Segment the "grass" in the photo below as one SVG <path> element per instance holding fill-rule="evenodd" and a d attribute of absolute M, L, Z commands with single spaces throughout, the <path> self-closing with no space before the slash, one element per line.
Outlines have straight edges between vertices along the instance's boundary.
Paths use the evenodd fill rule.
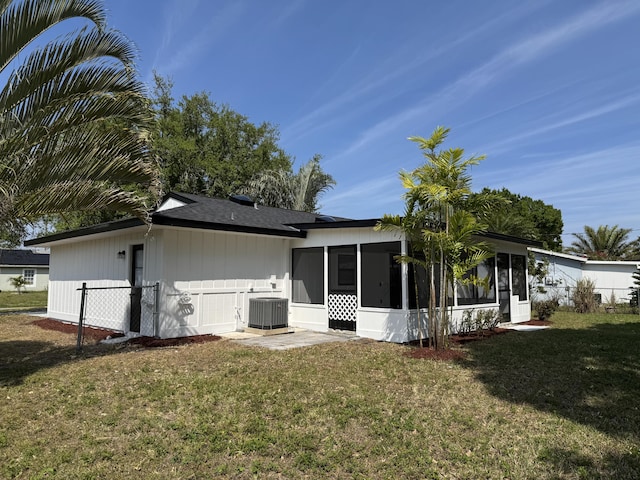
<path fill-rule="evenodd" d="M 242 346 L 227 341 L 159 349 L 88 346 L 80 357 L 75 355 L 75 336 L 37 329 L 28 316 L 0 316 L 0 459 L 0 478 L 110 479 L 139 478 L 493 478 L 525 479 L 638 478 L 640 474 L 640 348 L 640 318 L 620 315 L 578 315 L 560 312 L 553 316 L 554 327 L 546 331 L 509 333 L 467 346 L 467 357 L 462 363 L 409 359 L 406 346 L 365 341 L 323 345 L 286 351 L 270 351 Z"/>
<path fill-rule="evenodd" d="M 48 299 L 48 291 L 28 291 L 28 290 L 19 294 L 14 291 L 4 291 L 0 292 L 0 309 L 10 309 L 17 308 L 15 309 L 28 308 L 46 308 Z"/>

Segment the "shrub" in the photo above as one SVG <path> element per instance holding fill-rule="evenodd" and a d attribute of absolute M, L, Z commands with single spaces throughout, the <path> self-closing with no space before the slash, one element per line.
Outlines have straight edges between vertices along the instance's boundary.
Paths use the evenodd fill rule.
<path fill-rule="evenodd" d="M 462 320 L 459 328 L 458 333 L 463 334 L 469 334 L 474 332 L 478 335 L 482 335 L 483 330 L 492 330 L 499 324 L 500 316 L 497 309 L 484 309 L 476 311 L 472 309 L 470 310 L 464 310 Z"/>
<path fill-rule="evenodd" d="M 12 286 L 16 289 L 18 294 L 22 293 L 22 289 L 25 287 L 26 283 L 25 278 L 21 275 L 17 276 L 19 277 L 12 277 L 9 279 Z"/>
<path fill-rule="evenodd" d="M 497 309 L 484 309 L 478 311 L 476 315 L 476 324 L 479 330 L 492 330 L 499 324 L 500 316 Z"/>
<path fill-rule="evenodd" d="M 590 278 L 585 278 L 578 281 L 572 296 L 575 310 L 578 313 L 594 313 L 598 308 L 598 302 L 595 293 L 595 283 Z"/>
<path fill-rule="evenodd" d="M 539 320 L 548 320 L 559 307 L 559 301 L 556 299 L 550 299 L 546 300 L 538 301 L 533 306 Z"/>

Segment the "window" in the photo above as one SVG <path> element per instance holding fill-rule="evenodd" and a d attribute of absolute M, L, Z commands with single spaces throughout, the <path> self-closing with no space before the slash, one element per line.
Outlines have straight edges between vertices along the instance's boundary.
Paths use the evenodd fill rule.
<path fill-rule="evenodd" d="M 400 242 L 387 242 L 361 245 L 362 290 L 361 294 L 363 307 L 372 307 L 402 309 L 401 265 L 393 258 L 400 254 Z"/>
<path fill-rule="evenodd" d="M 474 276 L 484 283 L 479 285 L 469 284 L 459 284 L 457 289 L 458 299 L 458 305 L 468 305 L 488 303 L 496 303 L 495 278 L 495 258 L 492 257 L 471 270 L 464 278 Z"/>
<path fill-rule="evenodd" d="M 24 269 L 22 274 L 25 284 L 25 286 L 34 286 L 35 284 L 35 270 L 33 269 Z"/>
<path fill-rule="evenodd" d="M 513 296 L 517 295 L 520 301 L 526 301 L 528 297 L 528 287 L 526 275 L 526 257 L 523 255 L 511 255 L 512 278 Z"/>
<path fill-rule="evenodd" d="M 295 303 L 320 304 L 324 304 L 324 252 L 322 247 L 314 248 L 292 249 L 292 290 L 293 296 L 292 301 Z"/>

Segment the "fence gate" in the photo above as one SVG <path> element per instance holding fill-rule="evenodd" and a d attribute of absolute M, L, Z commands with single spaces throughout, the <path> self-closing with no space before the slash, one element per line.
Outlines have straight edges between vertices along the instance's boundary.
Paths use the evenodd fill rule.
<path fill-rule="evenodd" d="M 83 283 L 81 294 L 80 312 L 78 326 L 78 334 L 77 347 L 79 351 L 82 347 L 84 327 L 89 326 L 125 333 L 129 332 L 140 333 L 155 336 L 157 332 L 158 300 L 159 284 L 143 286 L 103 287 L 88 287 Z"/>

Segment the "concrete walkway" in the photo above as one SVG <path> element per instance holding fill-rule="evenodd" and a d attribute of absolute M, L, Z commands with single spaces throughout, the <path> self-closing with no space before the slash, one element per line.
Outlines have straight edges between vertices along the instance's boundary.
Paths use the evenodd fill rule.
<path fill-rule="evenodd" d="M 501 328 L 505 328 L 517 331 L 526 331 L 524 332 L 532 331 L 536 331 L 546 329 L 550 328 L 548 327 L 550 326 L 532 325 L 528 325 L 508 324 L 504 324 L 500 325 Z"/>
<path fill-rule="evenodd" d="M 301 329 L 291 329 L 291 332 L 277 335 L 260 335 L 243 332 L 233 332 L 225 334 L 220 334 L 221 338 L 226 338 L 242 345 L 260 347 L 275 350 L 284 350 L 334 342 L 344 342 L 356 340 L 361 338 L 353 334 L 334 332 L 330 332 L 324 333 Z"/>

